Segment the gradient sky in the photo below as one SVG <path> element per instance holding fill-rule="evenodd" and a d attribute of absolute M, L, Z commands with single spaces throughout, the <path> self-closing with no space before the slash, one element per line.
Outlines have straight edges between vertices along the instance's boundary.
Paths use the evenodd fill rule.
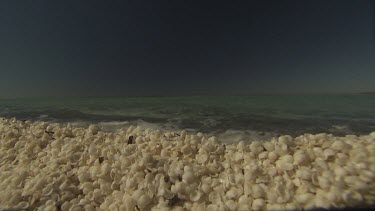
<path fill-rule="evenodd" d="M 138 0 L 130 1 L 25 1 L 1 0 L 0 8 L 0 97 L 59 96 L 70 96 L 95 95 L 99 96 L 122 95 L 220 95 L 266 93 L 325 93 L 375 91 L 375 56 L 374 1 L 317 0 L 271 1 L 145 1 Z"/>

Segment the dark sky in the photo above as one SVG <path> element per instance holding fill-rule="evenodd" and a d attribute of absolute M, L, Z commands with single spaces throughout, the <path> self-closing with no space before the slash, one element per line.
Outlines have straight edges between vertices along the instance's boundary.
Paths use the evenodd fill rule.
<path fill-rule="evenodd" d="M 218 95 L 270 93 L 326 93 L 368 91 L 375 91 L 375 56 L 374 1 L 317 0 L 273 1 L 140 1 L 48 1 L 25 1 L 1 0 L 0 5 L 0 97 L 37 96 L 96 95 L 104 96 L 115 95 Z"/>

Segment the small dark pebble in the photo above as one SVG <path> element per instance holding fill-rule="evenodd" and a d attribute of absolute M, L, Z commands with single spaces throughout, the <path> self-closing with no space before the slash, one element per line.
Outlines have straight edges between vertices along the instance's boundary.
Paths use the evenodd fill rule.
<path fill-rule="evenodd" d="M 46 133 L 50 135 L 53 135 L 54 133 L 55 132 L 50 132 L 45 130 L 45 134 Z"/>
<path fill-rule="evenodd" d="M 99 161 L 100 165 L 104 160 L 104 157 L 99 157 Z"/>
<path fill-rule="evenodd" d="M 171 199 L 169 200 L 168 204 L 169 206 L 173 206 L 182 200 L 176 195 Z"/>
<path fill-rule="evenodd" d="M 133 139 L 134 137 L 133 136 L 129 136 L 128 143 L 129 144 L 133 144 Z"/>

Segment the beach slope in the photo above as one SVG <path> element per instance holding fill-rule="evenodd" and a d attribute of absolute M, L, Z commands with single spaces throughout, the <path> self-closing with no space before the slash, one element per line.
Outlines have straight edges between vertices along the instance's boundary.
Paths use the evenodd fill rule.
<path fill-rule="evenodd" d="M 200 133 L 172 132 L 132 127 L 116 132 L 102 132 L 98 125 L 92 125 L 87 128 L 74 127 L 68 124 L 24 121 L 0 118 L 0 209 L 78 210 L 234 210 L 274 210 L 349 207 L 364 207 L 373 205 L 375 201 L 375 133 L 361 136 L 349 135 L 342 138 L 328 134 L 305 134 L 294 138 L 287 135 L 273 138 L 269 141 L 253 141 L 249 143 L 242 142 L 231 144 L 220 143 L 216 137 Z"/>

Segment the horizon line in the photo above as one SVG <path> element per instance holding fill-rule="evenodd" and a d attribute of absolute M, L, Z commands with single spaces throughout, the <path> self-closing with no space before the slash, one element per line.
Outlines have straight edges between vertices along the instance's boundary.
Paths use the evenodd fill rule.
<path fill-rule="evenodd" d="M 375 91 L 367 91 L 363 92 L 293 92 L 287 93 L 281 92 L 283 93 L 271 92 L 260 93 L 240 94 L 219 94 L 197 93 L 177 95 L 173 94 L 165 95 L 155 94 L 145 95 L 139 94 L 141 95 L 54 95 L 56 96 L 51 95 L 29 96 L 2 97 L 0 95 L 0 100 L 22 99 L 37 98 L 55 98 L 53 99 L 60 98 L 91 98 L 96 97 L 101 98 L 120 97 L 118 98 L 125 97 L 130 97 L 128 98 L 137 97 L 235 97 L 268 96 L 280 96 L 307 95 L 353 95 L 357 94 L 368 95 L 375 95 Z"/>

